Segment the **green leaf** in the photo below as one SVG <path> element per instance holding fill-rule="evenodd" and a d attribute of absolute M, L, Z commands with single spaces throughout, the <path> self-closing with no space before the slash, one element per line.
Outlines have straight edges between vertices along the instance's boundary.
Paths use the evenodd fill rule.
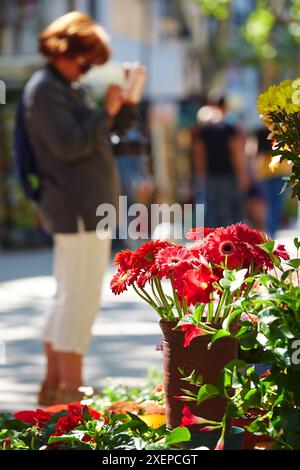
<path fill-rule="evenodd" d="M 241 287 L 243 283 L 248 270 L 246 269 L 242 269 L 238 271 L 235 274 L 233 282 L 231 284 L 230 288 L 230 292 L 234 292 L 235 291 Z"/>
<path fill-rule="evenodd" d="M 280 325 L 278 328 L 283 334 L 286 338 L 290 339 L 294 339 L 295 337 L 295 335 L 290 329 L 287 325 Z"/>
<path fill-rule="evenodd" d="M 168 445 L 172 445 L 183 442 L 187 442 L 191 440 L 191 435 L 188 429 L 184 427 L 180 427 L 173 429 L 165 438 L 165 443 Z"/>
<path fill-rule="evenodd" d="M 52 444 L 56 442 L 60 442 L 81 443 L 83 436 L 84 438 L 85 432 L 83 431 L 76 431 L 76 434 L 68 434 L 60 436 L 51 436 L 48 441 L 48 444 Z"/>
<path fill-rule="evenodd" d="M 293 241 L 294 245 L 295 246 L 297 250 L 300 249 L 300 240 L 297 238 L 296 237 Z"/>
<path fill-rule="evenodd" d="M 197 395 L 191 391 L 186 389 L 181 389 L 183 393 L 184 392 L 187 396 L 194 398 L 192 399 L 195 399 Z"/>
<path fill-rule="evenodd" d="M 291 259 L 285 263 L 287 263 L 287 264 L 295 269 L 299 269 L 300 267 L 300 259 L 298 258 L 294 258 L 296 259 Z"/>
<path fill-rule="evenodd" d="M 275 241 L 268 241 L 262 244 L 258 245 L 261 249 L 270 255 L 272 255 L 274 251 L 275 245 Z"/>
<path fill-rule="evenodd" d="M 244 311 L 240 308 L 236 309 L 230 314 L 226 317 L 222 324 L 222 329 L 226 331 L 230 332 L 230 327 L 231 323 Z"/>
<path fill-rule="evenodd" d="M 210 344 L 209 343 L 208 347 L 217 341 L 224 337 L 226 337 L 230 336 L 230 332 L 222 329 L 220 329 L 213 335 Z"/>
<path fill-rule="evenodd" d="M 198 323 L 200 320 L 201 316 L 203 312 L 203 307 L 204 306 L 200 305 L 196 307 L 194 311 L 193 317 L 195 322 Z"/>
<path fill-rule="evenodd" d="M 268 307 L 260 311 L 258 315 L 259 317 L 259 321 L 266 324 L 270 324 L 279 319 L 281 314 L 281 310 L 277 308 L 272 306 L 270 307 Z"/>
<path fill-rule="evenodd" d="M 247 392 L 244 398 L 244 399 L 247 403 L 247 406 L 250 406 L 259 407 L 261 402 L 261 395 L 260 391 L 255 388 L 252 389 L 248 391 L 250 392 Z"/>
<path fill-rule="evenodd" d="M 127 415 L 131 418 L 131 420 L 128 424 L 130 429 L 136 431 L 138 430 L 140 433 L 144 433 L 148 431 L 149 430 L 149 426 L 142 420 L 136 415 L 132 413 L 128 412 L 127 411 Z"/>
<path fill-rule="evenodd" d="M 203 385 L 200 389 L 197 396 L 197 403 L 198 405 L 203 402 L 207 400 L 215 397 L 219 395 L 219 391 L 215 386 L 210 384 L 205 384 L 207 385 Z"/>
<path fill-rule="evenodd" d="M 292 269 L 288 269 L 290 270 L 287 270 L 284 272 L 283 273 L 281 276 L 281 281 L 283 282 L 287 281 L 285 280 L 289 278 L 288 277 L 295 271 Z"/>

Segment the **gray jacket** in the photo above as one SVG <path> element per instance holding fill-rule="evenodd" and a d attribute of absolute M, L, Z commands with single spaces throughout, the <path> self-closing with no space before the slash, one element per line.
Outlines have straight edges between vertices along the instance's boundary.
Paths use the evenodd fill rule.
<path fill-rule="evenodd" d="M 36 157 L 39 172 L 41 176 L 42 184 L 40 207 L 45 219 L 46 225 L 52 233 L 70 233 L 77 232 L 77 221 L 79 217 L 83 220 L 86 230 L 95 230 L 97 224 L 96 209 L 100 204 L 109 203 L 116 206 L 119 193 L 119 184 L 117 171 L 109 138 L 109 132 L 112 122 L 111 118 L 104 112 L 100 111 L 87 102 L 80 89 L 71 85 L 50 66 L 35 73 L 25 87 L 23 99 L 27 132 Z"/>

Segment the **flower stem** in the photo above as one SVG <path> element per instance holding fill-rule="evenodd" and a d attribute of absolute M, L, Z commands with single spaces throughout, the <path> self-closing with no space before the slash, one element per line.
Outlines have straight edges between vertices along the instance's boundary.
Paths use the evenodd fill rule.
<path fill-rule="evenodd" d="M 180 318 L 182 318 L 182 309 L 180 305 L 177 293 L 173 285 L 172 279 L 171 278 L 171 283 L 172 287 L 173 295 L 176 307 L 179 317 Z"/>
<path fill-rule="evenodd" d="M 208 305 L 208 321 L 209 323 L 213 323 L 214 309 L 214 304 L 213 297 L 214 296 L 210 295 L 210 301 Z"/>
<path fill-rule="evenodd" d="M 220 317 L 222 308 L 223 306 L 226 302 L 228 295 L 228 291 L 226 291 L 224 290 L 219 300 L 217 308 L 215 312 L 215 315 L 214 322 L 217 323 Z"/>
<path fill-rule="evenodd" d="M 169 310 L 170 306 L 167 300 L 163 291 L 163 290 L 160 279 L 157 277 L 154 278 L 154 279 L 158 293 L 164 306 Z"/>
<path fill-rule="evenodd" d="M 162 315 L 162 314 L 158 307 L 145 290 L 143 288 L 142 291 L 143 291 L 145 295 L 143 295 L 137 287 L 133 284 L 133 288 L 137 294 L 141 298 L 153 308 L 159 315 L 162 319 L 165 319 L 164 315 Z"/>

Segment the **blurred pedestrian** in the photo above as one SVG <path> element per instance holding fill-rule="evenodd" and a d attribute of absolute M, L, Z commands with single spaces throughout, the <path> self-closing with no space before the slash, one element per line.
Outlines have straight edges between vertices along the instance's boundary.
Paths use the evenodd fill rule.
<path fill-rule="evenodd" d="M 266 204 L 266 212 L 265 229 L 270 237 L 274 238 L 280 227 L 282 221 L 283 205 L 285 198 L 284 194 L 281 192 L 284 185 L 283 177 L 291 174 L 291 166 L 285 161 L 272 166 L 271 162 L 272 158 L 271 152 L 272 150 L 272 142 L 268 138 L 269 132 L 265 127 L 257 130 L 256 134 L 257 142 L 257 155 L 255 159 L 254 169 L 256 178 L 259 183 L 261 192 Z"/>
<path fill-rule="evenodd" d="M 194 147 L 194 158 L 196 162 L 196 167 L 200 168 L 205 179 L 205 225 L 208 227 L 224 226 L 238 222 L 242 219 L 243 209 L 243 195 L 248 187 L 248 179 L 244 149 L 244 139 L 240 130 L 236 126 L 226 122 L 227 105 L 225 97 L 223 97 L 213 100 L 206 106 L 200 108 L 197 117 L 199 126 L 196 141 Z"/>
<path fill-rule="evenodd" d="M 45 329 L 44 337 L 47 362 L 46 376 L 39 394 L 39 403 L 45 405 L 53 403 L 75 401 L 83 397 L 79 389 L 83 384 L 82 371 L 82 361 L 90 340 L 91 330 L 98 308 L 103 277 L 110 254 L 111 238 L 109 232 L 102 231 L 101 239 L 96 236 L 96 209 L 100 203 L 109 203 L 116 206 L 119 190 L 118 176 L 109 138 L 114 119 L 122 105 L 122 89 L 116 85 L 109 86 L 104 97 L 104 109 L 100 110 L 91 105 L 77 83 L 78 78 L 84 74 L 94 65 L 106 64 L 111 54 L 107 33 L 87 15 L 80 12 L 71 12 L 55 20 L 39 35 L 39 50 L 47 59 L 47 65 L 34 74 L 25 87 L 23 98 L 28 136 L 36 156 L 39 173 L 41 177 L 41 192 L 39 204 L 46 225 L 54 236 L 54 267 L 57 284 L 57 293 Z"/>

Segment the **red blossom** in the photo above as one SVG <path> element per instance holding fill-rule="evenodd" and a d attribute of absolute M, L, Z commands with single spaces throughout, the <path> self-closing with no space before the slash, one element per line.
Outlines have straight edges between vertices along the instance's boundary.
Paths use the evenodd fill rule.
<path fill-rule="evenodd" d="M 49 412 L 47 413 L 54 414 L 59 413 L 62 411 L 68 411 L 72 410 L 76 411 L 81 414 L 82 406 L 80 402 L 74 402 L 67 404 L 63 404 L 53 405 L 45 408 L 44 411 Z M 102 414 L 90 407 L 88 407 L 88 410 L 92 418 L 97 420 L 101 418 Z"/>
<path fill-rule="evenodd" d="M 270 376 L 271 375 L 271 371 L 269 369 L 267 370 L 260 375 L 259 378 L 260 379 L 266 378 Z"/>
<path fill-rule="evenodd" d="M 279 244 L 275 250 L 274 251 L 274 255 L 279 258 L 281 258 L 286 261 L 290 259 L 290 257 L 286 250 L 285 246 L 283 244 Z"/>
<path fill-rule="evenodd" d="M 210 295 L 214 289 L 213 285 L 216 279 L 209 268 L 206 265 L 202 264 L 195 269 L 191 269 L 186 272 L 183 277 L 184 283 L 182 294 L 186 300 L 188 305 L 195 305 L 198 303 L 209 303 L 211 300 Z"/>
<path fill-rule="evenodd" d="M 83 408 L 79 403 L 79 406 L 73 404 L 68 406 L 69 410 L 67 415 L 62 417 L 58 419 L 57 423 L 55 424 L 55 428 L 56 432 L 52 436 L 60 436 L 68 433 L 79 426 L 84 423 L 83 415 L 82 410 L 83 412 Z"/>
<path fill-rule="evenodd" d="M 160 276 L 167 276 L 173 272 L 174 268 L 178 267 L 184 263 L 192 264 L 194 258 L 190 250 L 180 245 L 176 245 L 167 248 L 161 249 L 157 254 L 155 258 L 155 264 L 157 268 L 158 272 Z"/>
<path fill-rule="evenodd" d="M 126 249 L 119 252 L 115 255 L 114 261 L 117 266 L 123 270 L 125 270 L 138 267 L 138 258 L 134 252 L 128 249 Z"/>
<path fill-rule="evenodd" d="M 215 228 L 207 228 L 201 227 L 197 227 L 189 230 L 186 235 L 186 238 L 190 240 L 201 240 L 211 233 L 214 232 Z"/>
<path fill-rule="evenodd" d="M 111 281 L 110 285 L 112 292 L 116 295 L 118 295 L 127 290 L 127 288 L 133 284 L 137 279 L 139 271 L 137 268 L 130 268 L 126 270 L 119 268 L 117 272 L 113 277 Z"/>
<path fill-rule="evenodd" d="M 224 264 L 226 260 L 228 269 L 241 268 L 249 268 L 251 264 L 255 268 L 265 269 L 274 267 L 269 255 L 265 251 L 261 249 L 259 245 L 263 244 L 265 240 L 262 234 L 257 230 L 249 228 L 246 224 L 239 223 L 226 227 L 220 227 L 206 237 L 199 245 L 199 252 L 209 261 L 217 265 Z"/>
<path fill-rule="evenodd" d="M 162 249 L 173 246 L 177 246 L 175 244 L 167 241 L 153 240 L 154 241 L 147 242 L 143 244 L 137 249 L 135 253 L 141 265 L 141 267 L 147 270 L 153 266 L 155 262 L 155 255 Z"/>
<path fill-rule="evenodd" d="M 193 339 L 200 336 L 205 336 L 206 332 L 202 329 L 195 325 L 191 324 L 184 324 L 186 325 L 181 325 L 181 328 L 184 332 L 184 347 L 188 347 Z"/>
<path fill-rule="evenodd" d="M 184 426 L 188 427 L 199 424 L 200 425 L 207 424 L 207 420 L 203 418 L 193 415 L 187 405 L 185 405 L 183 409 L 182 414 L 181 425 Z"/>
<path fill-rule="evenodd" d="M 50 413 L 41 409 L 37 409 L 36 411 L 25 410 L 16 412 L 13 415 L 15 418 L 28 424 L 31 426 L 37 426 L 40 428 L 44 428 L 51 417 Z"/>

